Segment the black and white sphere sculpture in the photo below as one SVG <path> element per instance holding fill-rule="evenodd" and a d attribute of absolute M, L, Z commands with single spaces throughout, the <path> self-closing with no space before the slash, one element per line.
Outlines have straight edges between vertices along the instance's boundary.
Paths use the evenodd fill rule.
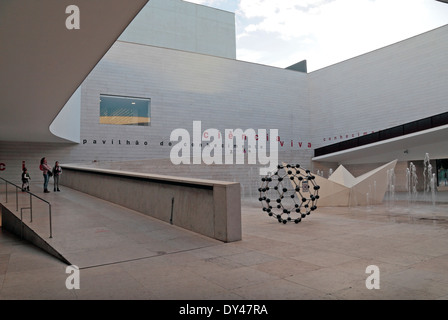
<path fill-rule="evenodd" d="M 299 223 L 310 214 L 317 209 L 317 202 L 319 198 L 319 191 L 320 187 L 316 184 L 315 176 L 311 174 L 309 170 L 301 169 L 299 164 L 295 165 L 288 164 L 286 165 L 279 165 L 274 173 L 269 174 L 261 179 L 262 183 L 259 189 L 260 195 L 259 200 L 262 204 L 264 212 L 278 220 L 279 223 L 287 224 L 289 222 Z"/>

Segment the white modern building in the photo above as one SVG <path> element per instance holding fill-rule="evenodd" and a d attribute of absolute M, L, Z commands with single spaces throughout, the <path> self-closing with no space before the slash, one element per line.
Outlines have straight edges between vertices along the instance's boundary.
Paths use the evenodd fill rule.
<path fill-rule="evenodd" d="M 233 13 L 177 0 L 142 1 L 133 10 L 137 14 L 126 28 L 117 28 L 102 48 L 107 47 L 107 52 L 98 52 L 81 73 L 78 64 L 63 72 L 79 76 L 65 87 L 61 76 L 51 72 L 70 64 L 68 60 L 58 61 L 64 54 L 83 55 L 89 51 L 82 47 L 56 48 L 46 65 L 33 66 L 31 61 L 21 72 L 33 72 L 41 76 L 34 82 L 22 81 L 16 70 L 3 64 L 1 81 L 18 83 L 16 92 L 2 85 L 0 112 L 0 177 L 18 182 L 23 164 L 29 169 L 32 179 L 40 180 L 39 161 L 44 156 L 51 163 L 76 163 L 107 168 L 241 182 L 244 196 L 256 196 L 263 162 L 250 163 L 249 145 L 244 148 L 244 164 L 195 163 L 175 165 L 170 159 L 171 151 L 178 141 L 171 141 L 172 131 L 182 128 L 191 134 L 190 152 L 194 152 L 194 123 L 200 123 L 201 151 L 207 147 L 207 139 L 216 128 L 224 137 L 226 130 L 266 130 L 266 136 L 258 134 L 257 147 L 263 141 L 267 149 L 272 141 L 277 144 L 279 162 L 298 163 L 314 172 L 318 170 L 326 173 L 341 164 L 357 175 L 394 160 L 399 160 L 396 169 L 398 190 L 405 190 L 405 170 L 412 161 L 422 170 L 425 153 L 430 155 L 434 171 L 440 171 L 439 182 L 441 186 L 448 163 L 448 116 L 447 95 L 448 75 L 448 25 L 310 73 L 305 69 L 283 69 L 236 60 L 235 18 Z M 23 36 L 18 27 L 0 20 L 0 28 L 11 27 L 15 37 Z M 9 34 L 3 33 L 0 39 L 13 48 L 16 44 Z M 222 143 L 216 150 L 240 152 Z M 7 58 L 21 59 L 11 50 Z M 2 6 L 3 15 L 14 8 Z M 89 24 L 81 19 L 81 30 Z M 87 10 L 80 5 L 81 18 Z M 61 36 L 73 31 L 61 30 Z M 68 2 L 59 7 L 62 11 Z M 104 18 L 96 16 L 98 22 Z"/>

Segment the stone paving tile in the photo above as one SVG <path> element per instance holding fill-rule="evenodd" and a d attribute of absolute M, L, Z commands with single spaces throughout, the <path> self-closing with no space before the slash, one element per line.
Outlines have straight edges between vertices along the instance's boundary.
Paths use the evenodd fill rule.
<path fill-rule="evenodd" d="M 433 272 L 444 273 L 448 273 L 448 255 L 445 255 L 441 256 L 435 257 L 413 265 L 413 268 Z"/>
<path fill-rule="evenodd" d="M 306 272 L 316 270 L 321 268 L 321 266 L 298 260 L 291 258 L 284 258 L 282 259 L 278 259 L 271 261 L 265 262 L 251 267 L 255 269 L 259 270 L 283 279 L 289 277 L 296 275 L 299 275 Z"/>
<path fill-rule="evenodd" d="M 233 290 L 231 291 L 249 300 L 334 300 L 335 298 L 331 295 L 325 293 L 325 292 L 311 288 L 283 279 L 274 280 L 266 281 L 261 283 L 242 287 Z M 300 302 L 298 302 L 298 307 L 300 307 Z"/>
<path fill-rule="evenodd" d="M 261 252 L 251 251 L 250 252 L 240 253 L 226 256 L 226 259 L 233 261 L 244 266 L 252 266 L 260 264 L 271 261 L 273 261 L 277 260 L 277 258 L 273 256 Z"/>
<path fill-rule="evenodd" d="M 250 267 L 243 266 L 229 270 L 207 277 L 208 280 L 226 289 L 233 290 L 243 287 L 255 284 L 264 282 L 270 280 L 280 279 L 274 275 L 261 271 L 254 269 Z"/>
<path fill-rule="evenodd" d="M 349 274 L 338 269 L 330 267 L 326 267 L 306 272 L 289 277 L 284 279 L 292 282 L 317 290 L 330 294 L 334 294 L 337 291 L 353 287 L 360 283 L 364 283 L 367 277 L 363 276 L 359 276 L 356 274 Z"/>
<path fill-rule="evenodd" d="M 186 277 L 177 281 L 172 281 L 163 283 L 159 282 L 155 284 L 151 284 L 149 288 L 153 294 L 156 300 L 239 300 L 244 298 L 209 280 L 199 276 L 192 276 L 190 277 Z"/>
<path fill-rule="evenodd" d="M 117 268 L 108 266 L 103 266 L 103 267 L 83 269 L 81 271 L 80 289 L 74 291 L 77 299 L 98 300 L 129 300 L 152 299 L 155 297 L 143 284 L 128 273 L 123 271 L 121 267 Z"/>
<path fill-rule="evenodd" d="M 347 273 L 354 275 L 358 277 L 364 277 L 365 279 L 370 275 L 367 272 L 367 268 L 372 265 L 378 267 L 380 272 L 380 276 L 386 275 L 398 272 L 409 269 L 409 267 L 395 264 L 378 261 L 377 259 L 371 258 L 367 259 L 361 258 L 359 259 L 350 261 L 334 266 L 334 268 Z"/>
<path fill-rule="evenodd" d="M 433 298 L 436 298 L 444 296 L 448 294 L 448 273 L 429 272 L 425 270 L 411 268 L 402 271 L 387 275 L 382 277 L 382 282 L 396 283 L 403 287 L 408 288 L 412 290 L 425 292 Z"/>
<path fill-rule="evenodd" d="M 431 259 L 431 256 L 423 254 L 417 254 L 406 252 L 401 251 L 395 248 L 388 250 L 384 250 L 372 256 L 380 262 L 392 263 L 404 266 L 411 266 L 418 263 Z"/>
<path fill-rule="evenodd" d="M 332 267 L 336 266 L 345 262 L 352 261 L 360 258 L 346 254 L 338 253 L 326 250 L 320 250 L 312 253 L 300 255 L 293 257 L 292 258 L 312 264 L 317 265 L 323 267 Z"/>
<path fill-rule="evenodd" d="M 431 300 L 438 299 L 433 295 L 427 293 L 427 292 L 418 290 L 414 290 L 392 283 L 387 283 L 383 284 L 380 284 L 380 289 L 376 290 L 374 289 L 370 290 L 366 288 L 364 284 L 358 284 L 355 286 L 348 287 L 332 293 L 335 298 L 343 300 Z"/>
<path fill-rule="evenodd" d="M 448 236 L 443 236 L 445 237 L 440 237 L 432 238 L 421 241 L 412 241 L 412 243 L 404 245 L 399 247 L 399 250 L 412 253 L 419 254 L 423 254 L 437 257 L 438 256 L 448 255 Z"/>

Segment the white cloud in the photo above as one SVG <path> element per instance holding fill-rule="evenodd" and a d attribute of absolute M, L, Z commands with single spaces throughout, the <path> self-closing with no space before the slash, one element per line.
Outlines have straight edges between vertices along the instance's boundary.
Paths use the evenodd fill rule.
<path fill-rule="evenodd" d="M 238 37 L 237 48 L 244 48 L 250 43 L 248 39 L 252 37 L 263 38 L 266 50 L 270 49 L 278 54 L 277 60 L 259 58 L 256 62 L 262 63 L 266 61 L 280 67 L 285 67 L 303 59 L 307 59 L 310 71 L 393 43 L 448 23 L 448 15 L 435 17 L 434 13 L 443 9 L 448 14 L 448 5 L 440 4 L 433 0 L 288 0 L 284 1 L 254 0 L 241 0 L 237 14 L 247 20 L 240 20 L 240 31 L 245 37 Z M 273 37 L 283 40 L 284 50 L 292 50 L 296 59 L 290 61 L 285 65 L 280 65 L 291 53 L 270 45 Z"/>
<path fill-rule="evenodd" d="M 434 0 L 267 0 L 194 0 L 194 2 L 212 6 L 223 6 L 226 2 L 238 7 L 235 11 L 237 27 L 237 59 L 281 67 L 285 67 L 307 58 L 310 71 L 389 45 L 448 23 L 448 5 Z"/>

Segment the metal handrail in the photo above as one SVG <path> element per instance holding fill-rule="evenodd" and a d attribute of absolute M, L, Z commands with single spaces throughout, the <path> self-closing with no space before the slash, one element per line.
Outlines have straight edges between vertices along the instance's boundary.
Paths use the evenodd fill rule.
<path fill-rule="evenodd" d="M 48 204 L 49 208 L 49 218 L 50 234 L 50 238 L 52 238 L 52 220 L 51 207 L 51 203 L 44 199 L 26 190 L 22 190 L 22 187 L 18 186 L 15 184 L 1 177 L 0 178 L 1 180 L 5 181 L 5 185 L 6 203 L 8 202 L 8 184 L 12 185 L 16 188 L 16 211 L 18 211 L 18 192 L 17 190 L 20 189 L 24 192 L 28 193 L 30 196 L 30 206 L 21 208 L 21 217 L 22 215 L 22 210 L 25 209 L 30 209 L 30 215 L 31 219 L 30 222 L 32 222 L 32 197 L 34 197 Z M 22 216 L 21 219 L 22 221 Z"/>

